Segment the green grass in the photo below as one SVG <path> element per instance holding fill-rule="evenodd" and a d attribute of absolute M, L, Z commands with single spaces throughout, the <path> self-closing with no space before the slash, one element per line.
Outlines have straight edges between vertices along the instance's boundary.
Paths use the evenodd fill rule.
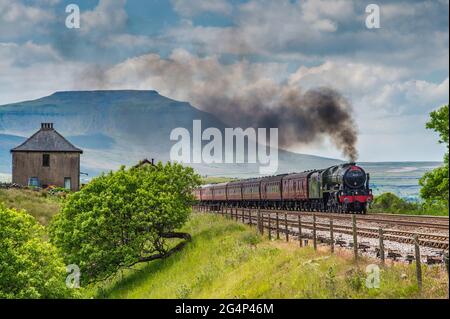
<path fill-rule="evenodd" d="M 47 225 L 50 220 L 60 209 L 60 199 L 53 196 L 49 196 L 47 193 L 39 191 L 16 189 L 0 189 L 0 202 L 2 202 L 9 208 L 13 208 L 26 211 L 33 216 L 43 225 Z"/>
<path fill-rule="evenodd" d="M 237 178 L 225 177 L 206 177 L 202 178 L 202 184 L 213 184 L 229 182 L 237 180 Z"/>
<path fill-rule="evenodd" d="M 311 247 L 299 248 L 297 242 L 270 241 L 266 238 L 258 235 L 253 228 L 225 219 L 220 216 L 194 214 L 183 230 L 193 234 L 193 240 L 183 251 L 166 259 L 140 265 L 132 270 L 126 270 L 114 279 L 102 285 L 87 290 L 85 297 L 108 298 L 447 298 L 447 274 L 439 267 L 424 267 L 424 291 L 419 293 L 415 280 L 415 269 L 413 265 L 395 265 L 381 269 L 381 287 L 377 289 L 365 288 L 366 265 L 374 261 L 362 259 L 356 266 L 349 253 L 343 250 L 332 256 L 326 248 L 315 252 Z"/>

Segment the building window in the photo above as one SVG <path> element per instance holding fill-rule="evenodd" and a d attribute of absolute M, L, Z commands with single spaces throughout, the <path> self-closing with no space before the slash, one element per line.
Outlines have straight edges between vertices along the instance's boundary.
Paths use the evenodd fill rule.
<path fill-rule="evenodd" d="M 32 177 L 30 178 L 29 178 L 28 182 L 28 186 L 33 187 L 40 187 L 40 183 L 38 178 L 36 177 Z"/>
<path fill-rule="evenodd" d="M 45 167 L 50 167 L 50 155 L 48 154 L 43 154 L 42 162 L 42 166 Z"/>
<path fill-rule="evenodd" d="M 70 177 L 66 177 L 65 179 L 64 177 L 64 188 L 68 190 L 71 190 L 71 179 Z"/>

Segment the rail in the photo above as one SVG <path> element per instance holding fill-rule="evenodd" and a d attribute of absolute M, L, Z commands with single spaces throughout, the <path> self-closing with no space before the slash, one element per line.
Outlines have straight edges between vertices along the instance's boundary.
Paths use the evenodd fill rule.
<path fill-rule="evenodd" d="M 432 228 L 447 229 L 444 224 L 429 223 L 417 221 L 406 221 L 403 215 L 401 220 L 396 220 L 385 215 L 378 218 L 371 215 L 347 215 L 316 212 L 306 212 L 260 209 L 239 208 L 211 206 L 195 206 L 197 210 L 221 215 L 243 223 L 256 226 L 263 235 L 266 231 L 270 239 L 285 237 L 288 242 L 290 238 L 295 238 L 302 246 L 307 241 L 313 240 L 313 246 L 317 248 L 317 243 L 329 243 L 334 251 L 334 245 L 355 247 L 352 242 L 356 242 L 357 249 L 364 251 L 373 246 L 373 244 L 362 242 L 358 242 L 357 238 L 367 238 L 378 239 L 376 247 L 377 256 L 381 258 L 384 254 L 394 260 L 402 255 L 391 248 L 385 251 L 385 241 L 421 246 L 448 251 L 449 247 L 449 236 L 445 234 L 429 233 L 421 231 L 411 231 L 369 226 L 361 226 L 361 222 L 368 223 L 375 222 L 384 225 L 401 225 L 410 226 L 421 230 L 425 228 Z M 424 256 L 429 264 L 443 262 L 443 251 L 442 258 L 434 256 Z M 353 239 L 346 242 L 337 237 L 336 234 L 352 235 Z M 410 261 L 414 259 L 406 254 L 404 259 Z M 353 222 L 345 225 L 344 221 Z"/>

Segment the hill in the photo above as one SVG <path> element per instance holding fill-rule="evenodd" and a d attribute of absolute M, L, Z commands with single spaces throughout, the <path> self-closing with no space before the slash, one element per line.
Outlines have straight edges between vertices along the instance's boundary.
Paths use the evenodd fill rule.
<path fill-rule="evenodd" d="M 310 247 L 298 248 L 298 242 L 269 241 L 266 237 L 260 237 L 253 228 L 218 216 L 194 214 L 183 230 L 193 234 L 193 240 L 180 252 L 168 258 L 141 265 L 131 270 L 124 271 L 123 275 L 104 285 L 88 291 L 87 297 L 92 296 L 99 298 L 217 298 L 419 298 L 447 298 L 446 272 L 435 268 L 424 267 L 424 290 L 422 295 L 419 294 L 415 280 L 415 269 L 413 265 L 396 265 L 382 269 L 380 288 L 367 288 L 365 283 L 366 277 L 365 268 L 372 261 L 362 259 L 356 267 L 349 252 L 339 251 L 333 256 L 325 248 L 317 253 Z"/>
<path fill-rule="evenodd" d="M 9 150 L 39 129 L 41 122 L 53 122 L 56 129 L 76 145 L 85 151 L 82 157 L 82 171 L 92 176 L 104 171 L 116 169 L 121 165 L 133 165 L 144 158 L 153 158 L 167 162 L 174 141 L 170 141 L 170 132 L 175 128 L 180 127 L 188 129 L 192 133 L 192 122 L 197 119 L 202 121 L 202 128 L 215 127 L 222 131 L 228 126 L 213 115 L 199 110 L 187 103 L 176 101 L 160 95 L 155 91 L 82 91 L 60 92 L 35 100 L 0 106 L 0 173 L 11 173 Z M 340 162 L 339 160 L 293 153 L 279 150 L 279 172 L 298 171 L 319 167 L 325 167 Z M 259 174 L 257 165 L 239 164 L 192 164 L 202 175 L 250 176 Z"/>

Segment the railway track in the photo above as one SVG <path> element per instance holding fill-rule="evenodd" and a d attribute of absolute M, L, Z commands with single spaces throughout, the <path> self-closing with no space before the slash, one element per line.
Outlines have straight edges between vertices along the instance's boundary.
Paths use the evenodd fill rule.
<path fill-rule="evenodd" d="M 376 223 L 385 225 L 402 226 L 407 226 L 417 228 L 434 229 L 449 230 L 449 218 L 447 217 L 424 216 L 416 215 L 383 214 L 370 214 L 366 215 L 357 215 L 358 220 L 370 223 Z M 316 215 L 317 218 L 333 218 L 333 220 L 352 220 L 352 214 L 343 214 L 322 212 L 302 211 L 277 210 L 267 209 L 261 209 L 260 213 L 275 213 L 284 214 L 286 213 L 294 215 L 299 214 L 302 216 L 309 216 Z M 246 210 L 258 211 L 258 209 L 252 209 L 246 208 Z"/>
<path fill-rule="evenodd" d="M 224 211 L 216 210 L 215 212 L 219 214 L 224 213 L 243 222 L 243 223 L 256 225 L 258 221 L 258 211 L 260 215 L 263 228 L 283 234 L 294 236 L 299 235 L 299 225 L 298 221 L 300 216 L 302 228 L 312 232 L 313 229 L 319 232 L 330 232 L 330 224 L 329 220 L 333 219 L 333 230 L 335 234 L 340 234 L 353 235 L 353 229 L 351 223 L 352 215 L 331 213 L 315 212 L 304 212 L 280 210 L 271 210 L 240 208 L 224 208 Z M 380 227 L 373 227 L 371 223 L 388 226 L 405 226 L 413 228 L 413 231 L 405 230 L 401 229 L 383 228 L 383 234 L 384 240 L 407 244 L 414 244 L 414 236 L 417 235 L 420 246 L 446 250 L 449 250 L 449 235 L 435 232 L 423 232 L 424 229 L 433 229 L 448 230 L 448 218 L 438 218 L 427 216 L 399 216 L 383 214 L 379 216 L 372 215 L 357 215 L 357 236 L 365 238 L 379 238 L 379 231 Z M 316 221 L 314 224 L 312 216 L 316 216 Z M 410 218 L 414 220 L 407 220 Z"/>

